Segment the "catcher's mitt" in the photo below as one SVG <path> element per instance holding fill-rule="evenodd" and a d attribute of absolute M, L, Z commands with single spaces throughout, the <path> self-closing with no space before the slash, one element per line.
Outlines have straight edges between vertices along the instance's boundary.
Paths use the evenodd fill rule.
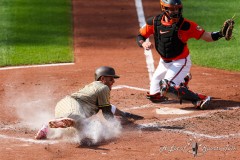
<path fill-rule="evenodd" d="M 232 38 L 232 34 L 234 26 L 234 22 L 235 23 L 233 18 L 226 20 L 223 25 L 220 31 L 220 34 L 224 37 L 225 37 L 226 40 L 230 40 Z"/>

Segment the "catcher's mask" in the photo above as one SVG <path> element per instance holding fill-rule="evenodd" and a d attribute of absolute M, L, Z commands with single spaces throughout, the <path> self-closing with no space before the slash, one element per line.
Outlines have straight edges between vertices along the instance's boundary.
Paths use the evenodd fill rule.
<path fill-rule="evenodd" d="M 95 72 L 95 80 L 98 81 L 99 80 L 101 76 L 110 76 L 116 79 L 117 78 L 121 78 L 119 76 L 115 74 L 115 70 L 111 67 L 107 66 L 102 66 L 98 68 L 97 68 Z"/>
<path fill-rule="evenodd" d="M 181 0 L 160 0 L 160 4 L 162 11 L 163 11 L 165 16 L 167 16 L 168 19 L 170 19 L 170 23 L 174 23 L 178 22 L 180 18 L 182 15 L 182 4 Z"/>

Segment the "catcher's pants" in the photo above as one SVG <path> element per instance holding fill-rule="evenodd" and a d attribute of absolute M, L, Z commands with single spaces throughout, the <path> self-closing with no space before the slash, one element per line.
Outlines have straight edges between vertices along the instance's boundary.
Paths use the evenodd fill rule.
<path fill-rule="evenodd" d="M 150 87 L 150 94 L 154 94 L 160 92 L 160 88 L 159 83 L 162 79 L 166 79 L 173 82 L 177 85 L 181 85 L 179 84 L 184 81 L 184 77 L 189 73 L 190 73 L 191 63 L 190 55 L 188 55 L 185 59 L 181 59 L 177 60 L 167 63 L 160 59 L 159 64 L 155 71 L 151 80 Z"/>
<path fill-rule="evenodd" d="M 56 106 L 55 109 L 55 118 L 71 118 L 75 120 L 77 123 L 77 121 L 81 121 L 81 119 L 85 119 L 86 117 L 83 109 L 77 101 L 78 100 L 76 100 L 70 96 L 66 96 L 66 97 L 59 101 Z"/>

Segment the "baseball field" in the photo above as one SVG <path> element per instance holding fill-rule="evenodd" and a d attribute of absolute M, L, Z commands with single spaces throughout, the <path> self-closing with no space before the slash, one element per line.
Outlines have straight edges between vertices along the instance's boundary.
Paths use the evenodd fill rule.
<path fill-rule="evenodd" d="M 240 151 L 240 93 L 239 88 L 240 72 L 204 67 L 194 64 L 191 70 L 193 78 L 190 82 L 189 86 L 191 90 L 211 96 L 212 102 L 207 110 L 196 110 L 191 103 L 184 102 L 180 105 L 178 101 L 171 100 L 165 103 L 154 104 L 145 98 L 147 92 L 149 88 L 149 76 L 143 49 L 137 46 L 135 38 L 138 33 L 139 23 L 134 0 L 103 1 L 93 0 L 89 4 L 82 0 L 72 0 L 73 40 L 74 63 L 66 63 L 51 65 L 8 67 L 0 68 L 0 102 L 1 106 L 0 121 L 0 159 L 9 160 L 20 159 L 24 160 L 53 159 L 65 159 L 69 160 L 76 159 L 136 159 L 140 160 L 145 159 L 153 160 L 166 159 L 180 160 L 185 159 L 239 159 Z M 47 140 L 35 140 L 34 136 L 40 127 L 54 117 L 54 108 L 56 103 L 65 96 L 75 91 L 94 80 L 94 72 L 96 68 L 103 65 L 108 65 L 114 67 L 117 73 L 121 78 L 116 80 L 111 93 L 111 103 L 122 110 L 144 116 L 145 119 L 121 125 L 106 122 L 100 113 L 85 122 L 87 126 L 83 134 L 88 134 L 96 141 L 93 146 L 79 146 L 80 138 L 73 129 L 66 129 L 52 130 Z M 143 4 L 146 17 L 158 14 L 159 2 L 144 0 Z M 208 44 L 207 55 L 211 55 L 211 48 L 221 48 L 225 43 L 225 47 L 236 47 L 238 41 L 221 41 L 217 44 Z M 190 44 L 189 48 L 193 47 L 193 61 L 197 61 L 195 57 L 197 47 L 201 46 L 203 42 L 197 41 Z M 152 49 L 155 67 L 159 59 L 158 54 Z M 207 28 L 213 30 L 219 28 Z M 233 65 L 239 66 L 239 62 Z M 223 17 L 223 21 L 228 17 Z"/>

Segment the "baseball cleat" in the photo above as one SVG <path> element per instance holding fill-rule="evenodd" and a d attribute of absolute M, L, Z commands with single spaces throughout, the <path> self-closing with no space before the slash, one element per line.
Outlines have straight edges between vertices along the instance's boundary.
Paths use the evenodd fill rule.
<path fill-rule="evenodd" d="M 38 140 L 42 139 L 46 139 L 47 138 L 48 126 L 47 125 L 43 125 L 42 127 L 37 133 L 35 137 L 35 139 L 39 139 Z"/>
<path fill-rule="evenodd" d="M 160 93 L 155 93 L 157 94 L 150 95 L 148 91 L 147 94 L 146 98 L 150 100 L 150 101 L 154 103 L 158 103 L 163 102 L 168 100 L 168 98 L 164 96 L 161 96 Z"/>
<path fill-rule="evenodd" d="M 201 110 L 207 109 L 208 106 L 210 102 L 211 98 L 210 96 L 206 96 L 206 98 L 197 102 L 196 104 L 196 108 L 203 109 Z"/>
<path fill-rule="evenodd" d="M 73 119 L 69 118 L 61 118 L 57 119 L 54 120 L 50 121 L 49 122 L 49 127 L 52 128 L 62 128 L 73 127 L 75 125 L 75 121 Z"/>

